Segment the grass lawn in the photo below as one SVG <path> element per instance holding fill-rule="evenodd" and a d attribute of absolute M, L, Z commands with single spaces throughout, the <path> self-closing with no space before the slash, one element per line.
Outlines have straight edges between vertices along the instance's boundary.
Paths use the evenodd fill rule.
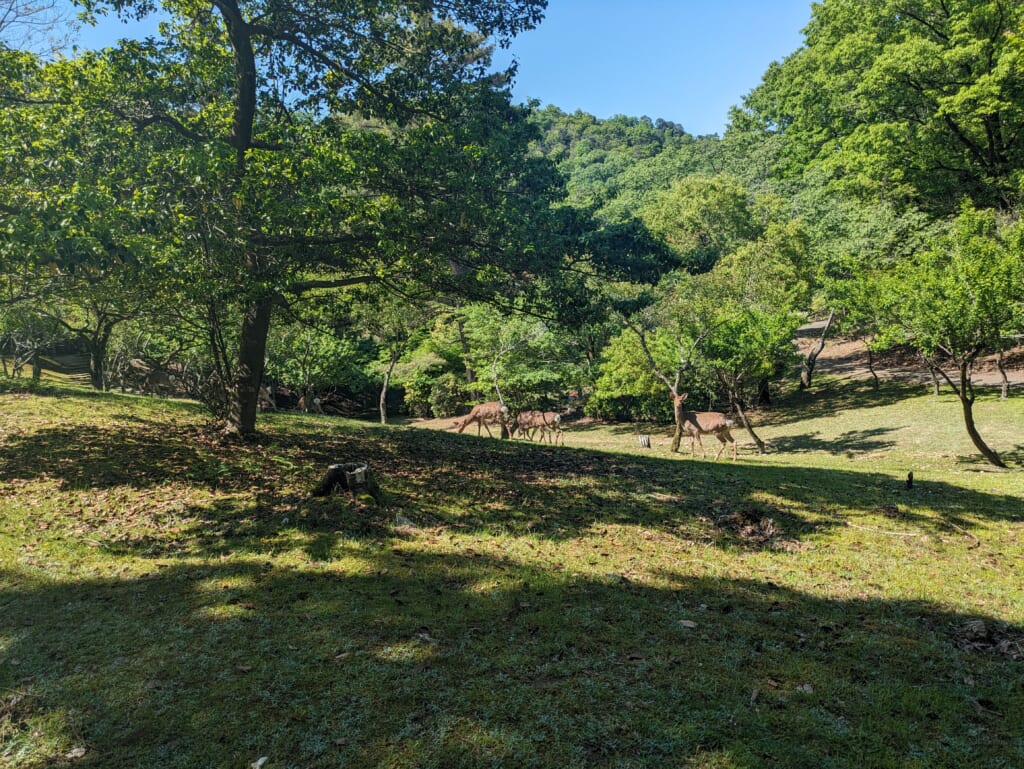
<path fill-rule="evenodd" d="M 227 445 L 195 404 L 55 388 L 0 394 L 0 767 L 149 768 L 284 767 L 647 767 L 1024 768 L 1024 398 L 983 397 L 976 406 L 979 430 L 1012 468 L 998 471 L 974 456 L 954 396 L 823 380 L 824 385 L 756 416 L 756 428 L 772 450 L 759 457 L 739 430 L 740 461 L 711 462 L 668 453 L 669 432 L 654 431 L 651 450 L 639 448 L 634 427 L 569 425 L 564 448 L 289 413 L 263 417 L 259 442 Z M 383 504 L 346 495 L 309 498 L 328 463 L 368 461 L 385 492 Z"/>

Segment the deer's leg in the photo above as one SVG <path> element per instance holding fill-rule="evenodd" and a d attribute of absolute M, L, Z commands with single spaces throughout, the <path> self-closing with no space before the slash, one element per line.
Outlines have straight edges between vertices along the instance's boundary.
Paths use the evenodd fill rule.
<path fill-rule="evenodd" d="M 720 435 L 717 436 L 720 441 L 721 445 L 719 450 L 715 458 L 716 463 L 728 444 L 725 438 Z"/>
<path fill-rule="evenodd" d="M 488 433 L 488 437 L 494 438 L 490 431 L 487 422 L 483 419 L 478 420 L 478 425 L 482 426 Z M 478 436 L 480 433 L 479 426 L 478 428 Z"/>
<path fill-rule="evenodd" d="M 716 458 L 716 462 L 729 443 L 732 445 L 733 455 L 733 461 L 736 461 L 737 449 L 737 445 L 734 438 L 728 430 L 724 430 L 721 432 L 716 434 L 722 445 Z"/>

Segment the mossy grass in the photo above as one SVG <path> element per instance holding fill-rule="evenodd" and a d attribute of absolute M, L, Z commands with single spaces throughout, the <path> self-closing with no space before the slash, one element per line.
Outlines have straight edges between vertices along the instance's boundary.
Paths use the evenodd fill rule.
<path fill-rule="evenodd" d="M 976 407 L 980 430 L 1012 468 L 998 471 L 978 461 L 963 431 L 956 399 L 918 389 L 826 382 L 812 393 L 792 394 L 756 419 L 770 452 L 758 457 L 742 435 L 740 461 L 703 461 L 668 452 L 668 430 L 654 430 L 651 450 L 640 448 L 630 427 L 570 424 L 564 448 L 313 416 L 268 414 L 255 442 L 227 443 L 196 404 L 89 392 L 58 385 L 0 393 L 0 765 L 7 767 L 246 767 L 265 756 L 264 769 L 287 767 L 1012 767 L 1024 766 L 1024 446 L 1024 399 L 983 396 Z M 382 503 L 353 495 L 309 496 L 328 464 L 367 461 L 385 491 Z"/>

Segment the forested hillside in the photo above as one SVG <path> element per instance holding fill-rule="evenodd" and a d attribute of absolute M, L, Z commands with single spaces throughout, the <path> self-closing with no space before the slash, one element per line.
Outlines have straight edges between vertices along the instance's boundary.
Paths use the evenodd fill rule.
<path fill-rule="evenodd" d="M 735 415 L 758 442 L 747 413 L 790 383 L 814 387 L 814 356 L 799 361 L 791 344 L 798 326 L 827 319 L 827 334 L 864 339 L 873 353 L 898 347 L 917 353 L 939 382 L 958 392 L 965 429 L 988 462 L 1002 464 L 973 423 L 974 371 L 980 356 L 1005 354 L 1024 332 L 1024 237 L 1020 224 L 1023 113 L 1021 6 L 1005 0 L 860 4 L 849 0 L 816 3 L 803 46 L 767 70 L 759 87 L 738 99 L 724 136 L 692 136 L 674 121 L 624 116 L 608 118 L 512 104 L 507 72 L 494 72 L 486 41 L 500 43 L 540 22 L 544 2 L 512 0 L 488 6 L 454 1 L 433 17 L 368 11 L 359 20 L 338 9 L 242 24 L 253 8 L 228 4 L 213 11 L 172 7 L 159 39 L 51 58 L 21 47 L 9 21 L 0 55 L 3 280 L 0 308 L 4 376 L 15 376 L 62 350 L 88 355 L 92 387 L 187 395 L 200 399 L 233 434 L 253 435 L 261 404 L 392 415 L 449 416 L 480 400 L 499 400 L 513 409 L 565 407 L 571 399 L 591 417 L 672 420 L 670 397 L 691 392 Z M 86 12 L 146 12 L 146 4 L 95 2 Z"/>

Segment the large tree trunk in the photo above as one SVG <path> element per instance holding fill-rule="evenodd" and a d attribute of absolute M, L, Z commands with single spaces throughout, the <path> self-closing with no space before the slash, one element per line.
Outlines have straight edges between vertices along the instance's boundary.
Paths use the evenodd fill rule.
<path fill-rule="evenodd" d="M 835 313 L 832 311 L 829 316 L 817 343 L 806 356 L 801 374 L 800 390 L 810 388 L 817 358 L 823 350 L 825 346 L 827 336 L 833 322 Z"/>
<path fill-rule="evenodd" d="M 238 361 L 235 369 L 232 390 L 229 394 L 228 431 L 246 438 L 256 433 L 256 419 L 260 386 L 264 369 L 266 346 L 273 306 L 273 300 L 268 296 L 253 301 L 244 313 L 239 343 Z"/>

